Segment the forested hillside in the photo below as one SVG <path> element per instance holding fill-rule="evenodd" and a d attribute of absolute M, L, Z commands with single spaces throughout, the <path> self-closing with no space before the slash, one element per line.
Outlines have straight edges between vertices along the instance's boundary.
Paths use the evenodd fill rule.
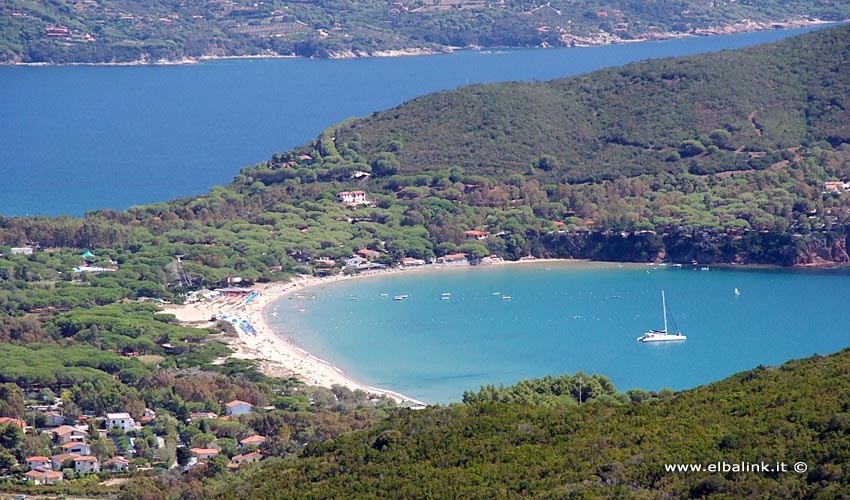
<path fill-rule="evenodd" d="M 573 375 L 466 393 L 466 404 L 414 412 L 390 410 L 388 401 L 344 389 L 309 388 L 295 380 L 266 377 L 250 362 L 234 359 L 227 343 L 233 325 L 210 320 L 205 329 L 187 329 L 159 310 L 161 302 L 184 302 L 188 293 L 209 287 L 286 280 L 297 274 L 358 273 L 347 261 L 359 251 L 370 267 L 461 253 L 474 264 L 491 255 L 508 259 L 533 256 L 645 262 L 770 264 L 788 266 L 847 264 L 850 235 L 849 26 L 841 26 L 755 49 L 643 63 L 548 83 L 473 86 L 417 99 L 395 109 L 334 126 L 311 143 L 239 172 L 233 183 L 204 195 L 115 211 L 92 211 L 83 218 L 0 217 L 0 418 L 0 454 L 0 468 L 22 476 L 26 458 L 62 450 L 46 433 L 24 435 L 20 422 L 43 426 L 45 408 L 61 406 L 68 421 L 101 425 L 106 411 L 157 420 L 133 434 L 140 477 L 121 490 L 125 499 L 279 498 L 438 497 L 446 498 L 716 496 L 720 497 L 829 498 L 848 496 L 848 352 L 743 374 L 711 386 L 680 393 L 616 392 L 604 376 Z M 666 463 L 719 461 L 808 463 L 806 473 L 673 474 L 663 471 Z M 258 435 L 267 438 L 261 448 L 265 456 L 284 457 L 230 476 L 228 459 L 251 454 L 257 445 L 240 446 L 238 441 Z M 94 474 L 77 480 L 72 464 L 62 463 L 68 483 L 36 491 L 109 493 Z M 101 459 L 130 452 L 128 435 L 89 435 Z M 225 402 L 234 399 L 269 410 L 223 422 L 197 414 L 225 411 Z M 172 464 L 190 466 L 188 447 L 206 451 L 215 445 L 222 455 L 182 475 Z"/>
<path fill-rule="evenodd" d="M 249 0 L 197 2 L 121 0 L 8 0 L 0 4 L 0 63 L 112 63 L 174 61 L 207 57 L 261 55 L 294 55 L 312 57 L 350 57 L 392 54 L 396 51 L 423 52 L 451 51 L 453 47 L 540 47 L 596 44 L 696 34 L 708 34 L 806 24 L 817 20 L 838 21 L 850 18 L 850 7 L 843 2 L 757 0 L 748 2 L 722 1 L 713 2 L 660 0 L 656 2 L 579 0 L 495 2 L 478 0 L 371 0 L 356 2 L 329 0 L 310 1 L 278 0 L 255 2 Z"/>
<path fill-rule="evenodd" d="M 790 362 L 778 368 L 760 367 L 698 389 L 648 398 L 636 390 L 626 401 L 590 402 L 579 406 L 575 400 L 557 406 L 488 402 L 398 412 L 370 428 L 307 449 L 301 458 L 267 462 L 233 477 L 207 483 L 220 499 L 417 498 L 762 498 L 839 498 L 850 494 L 846 464 L 850 457 L 850 376 L 850 350 L 835 355 Z M 664 467 L 671 464 L 769 464 L 771 471 L 706 472 L 671 472 Z M 504 392 L 524 392 L 522 386 Z"/>
<path fill-rule="evenodd" d="M 846 30 L 831 30 L 809 38 L 818 42 L 803 49 L 793 42 L 734 51 L 725 51 L 700 58 L 653 60 L 546 83 L 513 83 L 474 86 L 433 94 L 334 129 L 333 134 L 338 147 L 355 142 L 357 152 L 368 159 L 391 152 L 398 161 L 398 173 L 410 174 L 460 165 L 468 174 L 493 176 L 527 171 L 533 166 L 542 181 L 590 181 L 661 172 L 702 174 L 751 168 L 760 170 L 789 157 L 800 148 L 824 141 L 836 146 L 850 139 L 848 115 L 850 39 Z"/>

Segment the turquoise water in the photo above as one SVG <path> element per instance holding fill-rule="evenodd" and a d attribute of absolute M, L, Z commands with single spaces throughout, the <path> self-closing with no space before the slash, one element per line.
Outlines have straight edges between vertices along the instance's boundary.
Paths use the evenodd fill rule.
<path fill-rule="evenodd" d="M 511 384 L 521 379 L 581 371 L 608 375 L 620 391 L 638 387 L 649 390 L 692 388 L 762 364 L 777 365 L 794 358 L 834 352 L 850 344 L 850 320 L 844 313 L 850 305 L 850 274 L 846 271 L 719 270 L 603 264 L 579 266 L 555 263 L 418 271 L 341 282 L 309 290 L 315 299 L 283 299 L 272 306 L 279 315 L 270 318 L 275 329 L 320 358 L 328 360 L 358 380 L 428 402 L 459 401 L 464 390 L 477 390 L 481 384 Z M 665 345 L 637 343 L 636 338 L 648 329 L 663 327 L 660 291 L 666 292 L 669 313 L 688 340 Z M 407 300 L 393 301 L 393 295 L 408 294 Z M 451 293 L 450 300 L 442 300 L 442 293 Z"/>
<path fill-rule="evenodd" d="M 336 61 L 296 59 L 216 61 L 197 65 L 148 67 L 0 67 L 0 172 L 3 176 L 0 215 L 79 215 L 96 208 L 120 208 L 204 193 L 213 185 L 230 182 L 240 167 L 267 160 L 270 156 L 315 138 L 324 128 L 350 117 L 363 116 L 427 93 L 473 83 L 516 80 L 546 80 L 650 58 L 684 55 L 735 48 L 777 40 L 808 30 L 773 31 L 584 48 L 498 51 L 486 53 L 469 51 L 448 55 Z"/>

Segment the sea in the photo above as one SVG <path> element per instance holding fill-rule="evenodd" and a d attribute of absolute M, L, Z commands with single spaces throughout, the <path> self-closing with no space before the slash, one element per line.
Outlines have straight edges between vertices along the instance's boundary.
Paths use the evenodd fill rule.
<path fill-rule="evenodd" d="M 443 55 L 343 60 L 275 59 L 218 60 L 191 65 L 153 66 L 0 66 L 0 215 L 80 215 L 95 209 L 119 209 L 205 193 L 214 185 L 227 184 L 241 168 L 268 160 L 273 155 L 314 139 L 322 130 L 345 119 L 384 110 L 426 93 L 480 82 L 549 80 L 641 60 L 738 48 L 778 40 L 814 29 L 807 28 L 685 38 L 584 48 L 472 51 Z"/>
<path fill-rule="evenodd" d="M 459 401 L 464 390 L 477 390 L 481 384 L 510 384 L 524 378 L 581 371 L 608 375 L 619 389 L 682 389 L 697 386 L 761 364 L 774 365 L 796 357 L 836 351 L 848 344 L 848 275 L 847 271 L 696 270 L 684 268 L 549 263 L 404 273 L 354 280 L 314 290 L 302 299 L 281 299 L 272 320 L 283 335 L 359 380 L 429 402 Z M 641 60 L 738 48 L 783 39 L 815 28 L 688 38 L 584 48 L 466 51 L 445 55 L 349 60 L 259 59 L 220 60 L 191 65 L 155 66 L 0 66 L 0 215 L 80 216 L 91 209 L 119 209 L 205 193 L 213 186 L 230 182 L 242 166 L 250 166 L 316 137 L 322 130 L 342 120 L 393 107 L 425 93 L 481 82 L 549 80 Z M 635 340 L 644 330 L 662 327 L 661 290 L 666 292 L 670 315 L 689 339 L 672 345 L 644 345 Z"/>
<path fill-rule="evenodd" d="M 847 269 L 807 270 L 708 268 L 561 261 L 409 271 L 332 283 L 304 290 L 297 296 L 281 298 L 267 309 L 272 326 L 293 343 L 334 365 L 356 380 L 429 403 L 460 402 L 465 391 L 478 391 L 482 385 L 511 385 L 522 379 L 581 372 L 606 375 L 620 391 L 639 389 L 657 391 L 666 388 L 680 390 L 700 386 L 760 365 L 774 366 L 796 358 L 833 353 L 850 344 L 850 321 L 844 313 L 850 308 L 850 273 Z M 681 331 L 688 340 L 668 343 L 641 343 L 635 339 L 648 330 L 664 328 L 661 292 L 665 292 L 670 331 Z"/>

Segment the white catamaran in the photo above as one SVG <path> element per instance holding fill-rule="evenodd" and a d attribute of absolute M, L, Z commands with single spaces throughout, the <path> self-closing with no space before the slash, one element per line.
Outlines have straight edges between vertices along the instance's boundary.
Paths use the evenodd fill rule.
<path fill-rule="evenodd" d="M 636 339 L 639 341 L 644 342 L 682 341 L 687 337 L 679 332 L 673 333 L 668 332 L 666 301 L 663 289 L 661 293 L 662 299 L 662 303 L 664 323 L 664 330 L 651 330 Z"/>

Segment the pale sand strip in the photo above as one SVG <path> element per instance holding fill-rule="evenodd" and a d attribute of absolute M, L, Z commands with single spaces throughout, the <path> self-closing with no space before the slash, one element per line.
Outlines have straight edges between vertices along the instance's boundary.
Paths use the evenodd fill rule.
<path fill-rule="evenodd" d="M 294 376 L 308 384 L 327 387 L 341 385 L 353 390 L 361 390 L 370 394 L 385 395 L 400 403 L 425 404 L 395 392 L 369 386 L 358 382 L 347 376 L 338 368 L 310 354 L 287 341 L 270 327 L 264 310 L 268 305 L 281 298 L 304 288 L 344 280 L 350 277 L 334 277 L 326 278 L 302 277 L 288 283 L 258 284 L 252 287 L 259 294 L 246 305 L 244 299 L 229 303 L 207 301 L 183 306 L 167 305 L 164 311 L 175 315 L 180 322 L 193 326 L 208 327 L 212 325 L 210 318 L 223 314 L 231 318 L 246 319 L 256 330 L 256 335 L 248 334 L 240 328 L 236 328 L 239 337 L 229 342 L 234 351 L 235 358 L 257 360 L 261 371 L 266 375 L 280 377 Z"/>
<path fill-rule="evenodd" d="M 256 335 L 250 335 L 237 327 L 239 337 L 230 341 L 231 347 L 235 349 L 234 358 L 257 360 L 261 371 L 266 375 L 280 377 L 295 376 L 308 384 L 328 387 L 341 385 L 353 390 L 362 390 L 371 394 L 385 395 L 401 403 L 425 404 L 401 394 L 360 383 L 349 377 L 340 369 L 292 344 L 271 328 L 266 316 L 268 306 L 279 299 L 303 289 L 350 279 L 358 279 L 398 272 L 404 272 L 469 269 L 467 265 L 453 266 L 428 266 L 410 269 L 392 269 L 369 272 L 354 276 L 338 276 L 322 278 L 303 276 L 287 283 L 257 284 L 251 288 L 260 293 L 246 305 L 244 299 L 229 304 L 213 301 L 182 306 L 170 305 L 165 306 L 166 312 L 174 314 L 180 322 L 193 326 L 208 327 L 212 325 L 210 318 L 223 314 L 231 318 L 247 319 L 256 330 Z M 578 266 L 607 267 L 613 264 L 575 260 L 553 259 L 531 259 L 512 262 L 505 262 L 493 265 L 544 263 L 572 264 Z"/>

